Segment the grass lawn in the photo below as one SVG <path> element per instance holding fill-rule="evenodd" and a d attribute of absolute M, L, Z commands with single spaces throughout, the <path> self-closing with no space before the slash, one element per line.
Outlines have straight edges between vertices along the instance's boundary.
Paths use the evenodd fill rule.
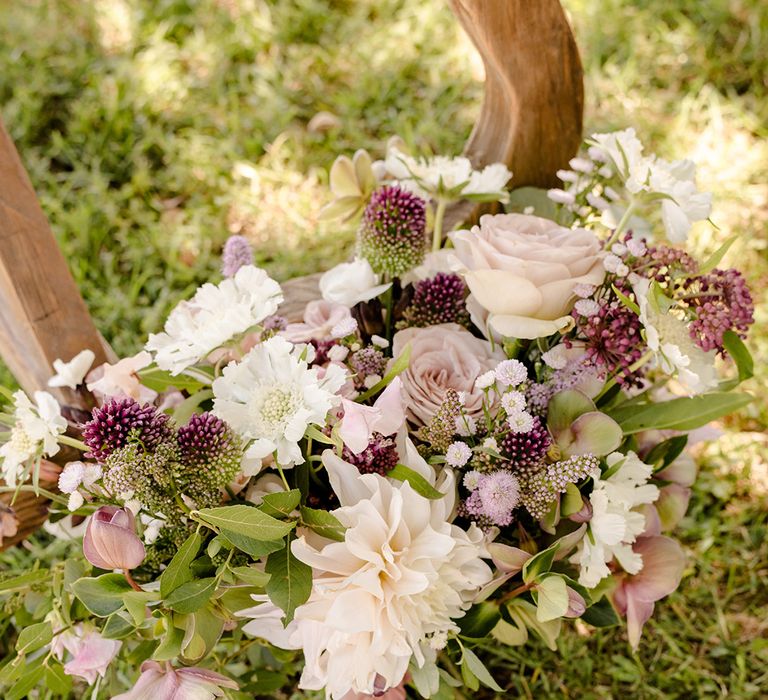
<path fill-rule="evenodd" d="M 99 328 L 119 353 L 135 352 L 148 331 L 158 330 L 169 308 L 201 282 L 217 275 L 219 247 L 230 233 L 244 233 L 256 244 L 258 261 L 280 280 L 331 266 L 346 255 L 352 232 L 316 222 L 326 195 L 327 169 L 337 154 L 364 147 L 380 155 L 387 137 L 397 133 L 420 149 L 458 154 L 479 111 L 483 68 L 443 0 L 45 0 L 0 1 L 0 113 L 19 148 L 39 196 Z M 726 260 L 747 272 L 759 309 L 751 342 L 758 370 L 748 386 L 759 399 L 741 415 L 725 421 L 720 438 L 700 451 L 704 473 L 680 532 L 691 558 L 680 591 L 658 605 L 638 655 L 631 655 L 623 631 L 593 632 L 582 626 L 562 635 L 557 654 L 535 641 L 515 649 L 493 647 L 494 673 L 511 698 L 756 698 L 768 696 L 768 454 L 766 386 L 768 355 L 768 2 L 753 0 L 566 0 L 586 68 L 587 130 L 634 126 L 652 149 L 667 157 L 691 156 L 700 163 L 700 184 L 716 193 L 715 227 L 699 226 L 692 245 L 700 252 L 710 251 L 735 232 L 741 236 Z M 311 118 L 328 111 L 327 130 L 308 129 Z"/>

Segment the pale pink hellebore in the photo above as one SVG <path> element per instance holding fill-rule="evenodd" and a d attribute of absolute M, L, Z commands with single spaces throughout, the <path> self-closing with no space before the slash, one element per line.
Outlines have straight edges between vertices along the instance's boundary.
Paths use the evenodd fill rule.
<path fill-rule="evenodd" d="M 629 641 L 633 649 L 637 649 L 644 624 L 652 615 L 655 602 L 672 593 L 679 585 L 685 566 L 685 555 L 678 542 L 668 537 L 655 535 L 639 537 L 632 548 L 642 556 L 643 568 L 637 575 L 631 576 L 627 575 L 620 579 L 617 587 L 612 594 L 614 604 L 620 614 L 626 615 Z"/>
<path fill-rule="evenodd" d="M 91 564 L 99 568 L 110 570 L 114 569 L 129 570 L 138 567 L 145 559 L 145 548 L 135 531 L 135 517 L 131 511 L 113 506 L 102 506 L 89 518 L 83 542 L 83 553 Z"/>
<path fill-rule="evenodd" d="M 238 684 L 231 679 L 209 670 L 196 667 L 189 667 L 174 669 L 168 662 L 164 666 L 152 660 L 143 662 L 141 669 L 142 673 L 133 689 L 112 698 L 112 700 L 210 700 L 224 696 L 223 688 L 238 689 Z"/>
<path fill-rule="evenodd" d="M 347 399 L 342 399 L 342 405 L 344 413 L 340 426 L 339 434 L 345 445 L 355 454 L 361 453 L 368 445 L 374 432 L 387 436 L 392 435 L 400 429 L 405 421 L 405 412 L 403 407 L 402 390 L 402 382 L 397 376 L 380 395 L 372 406 L 366 406 Z"/>
<path fill-rule="evenodd" d="M 73 657 L 63 665 L 64 672 L 68 675 L 82 678 L 90 684 L 94 684 L 99 676 L 104 677 L 107 669 L 121 647 L 122 642 L 115 640 L 106 639 L 95 629 L 78 624 L 73 628 L 65 631 L 55 637 L 52 646 L 53 655 L 62 662 L 66 651 Z"/>

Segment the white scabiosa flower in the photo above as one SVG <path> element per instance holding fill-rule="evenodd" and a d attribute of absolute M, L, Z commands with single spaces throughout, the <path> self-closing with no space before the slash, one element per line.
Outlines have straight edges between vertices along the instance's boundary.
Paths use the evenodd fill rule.
<path fill-rule="evenodd" d="M 609 476 L 603 480 L 599 468 L 593 471 L 594 488 L 590 498 L 592 516 L 589 525 L 589 532 L 582 540 L 579 548 L 569 561 L 580 566 L 579 583 L 591 589 L 611 573 L 608 564 L 615 558 L 625 571 L 636 575 L 642 568 L 642 556 L 633 551 L 632 545 L 646 527 L 645 515 L 635 509 L 642 505 L 654 502 L 659 496 L 659 489 L 648 481 L 652 474 L 652 467 L 642 462 L 635 453 L 630 451 L 627 455 L 615 452 L 606 457 Z"/>
<path fill-rule="evenodd" d="M 295 346 L 283 338 L 276 336 L 255 347 L 238 363 L 233 363 L 224 368 L 222 375 L 213 382 L 214 404 L 213 413 L 226 422 L 246 441 L 251 441 L 245 455 L 247 460 L 260 460 L 275 452 L 277 461 L 281 466 L 292 466 L 304 461 L 298 444 L 310 424 L 324 426 L 328 411 L 339 401 L 337 393 L 347 379 L 343 367 L 331 364 L 326 368 L 309 368 L 304 346 Z"/>
<path fill-rule="evenodd" d="M 309 600 L 295 611 L 295 630 L 291 641 L 303 647 L 306 662 L 300 685 L 301 689 L 326 690 L 327 695 L 336 700 L 351 692 L 369 694 L 399 685 L 412 662 L 417 669 L 433 663 L 424 651 L 433 637 L 459 632 L 455 620 L 465 614 L 478 590 L 492 578 L 491 570 L 481 557 L 486 556 L 482 534 L 473 524 L 467 532 L 449 522 L 453 505 L 451 496 L 431 501 L 419 495 L 405 482 L 393 482 L 376 474 L 361 475 L 356 468 L 327 450 L 322 459 L 342 507 L 332 512 L 346 528 L 344 542 L 330 541 L 308 531 L 292 543 L 293 555 L 313 568 L 313 588 Z M 453 478 L 441 490 L 451 495 L 454 491 Z"/>
<path fill-rule="evenodd" d="M 691 394 L 698 394 L 717 386 L 717 377 L 714 351 L 706 352 L 696 345 L 690 336 L 688 326 L 683 320 L 668 312 L 664 313 L 655 302 L 651 293 L 651 281 L 645 278 L 639 278 L 634 282 L 633 289 L 640 310 L 639 317 L 645 332 L 646 342 L 662 372 L 676 378 L 681 385 Z"/>
<path fill-rule="evenodd" d="M 59 404 L 52 395 L 44 391 L 34 392 L 34 404 L 23 391 L 18 391 L 13 394 L 14 404 L 13 423 L 11 427 L 10 438 L 0 449 L 2 475 L 8 485 L 14 487 L 23 470 L 23 465 L 32 458 L 55 455 L 59 450 L 57 436 L 64 433 L 67 427 L 67 421 L 61 414 Z"/>
<path fill-rule="evenodd" d="M 283 298 L 280 286 L 261 269 L 250 265 L 245 265 L 239 269 L 233 277 L 224 280 L 218 285 L 207 283 L 201 286 L 192 298 L 177 305 L 168 317 L 162 333 L 150 335 L 145 349 L 154 353 L 155 361 L 159 367 L 175 375 L 206 357 L 210 353 L 275 313 Z"/>

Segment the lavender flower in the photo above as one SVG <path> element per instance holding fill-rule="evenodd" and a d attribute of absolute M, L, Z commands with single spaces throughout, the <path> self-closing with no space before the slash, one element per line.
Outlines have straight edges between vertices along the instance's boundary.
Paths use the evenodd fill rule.
<path fill-rule="evenodd" d="M 383 273 L 393 277 L 401 275 L 419 264 L 423 261 L 427 245 L 425 203 L 420 197 L 397 186 L 384 186 L 374 192 L 364 212 L 358 235 L 358 249 L 361 256 L 367 259 L 376 273 Z"/>
<path fill-rule="evenodd" d="M 222 254 L 222 274 L 226 277 L 233 277 L 241 267 L 253 264 L 253 252 L 250 244 L 244 236 L 238 235 L 234 235 L 229 237 L 225 243 Z"/>
<path fill-rule="evenodd" d="M 520 484 L 518 480 L 510 471 L 499 470 L 486 474 L 478 474 L 476 478 L 476 487 L 464 503 L 464 508 L 469 515 L 485 519 L 496 525 L 507 526 L 512 522 L 514 510 L 520 502 Z"/>
<path fill-rule="evenodd" d="M 435 277 L 417 282 L 415 286 L 413 298 L 410 305 L 403 314 L 403 320 L 399 322 L 398 327 L 423 327 L 446 323 L 456 323 L 467 327 L 469 323 L 469 315 L 466 308 L 467 287 L 461 277 L 455 274 L 443 273 L 438 273 Z"/>
<path fill-rule="evenodd" d="M 152 405 L 141 405 L 132 398 L 112 398 L 101 407 L 93 410 L 92 419 L 83 426 L 83 438 L 90 451 L 85 456 L 101 462 L 107 459 L 112 452 L 134 441 L 141 444 L 144 450 L 151 451 L 160 443 L 170 438 L 172 434 L 168 416 L 159 412 Z"/>

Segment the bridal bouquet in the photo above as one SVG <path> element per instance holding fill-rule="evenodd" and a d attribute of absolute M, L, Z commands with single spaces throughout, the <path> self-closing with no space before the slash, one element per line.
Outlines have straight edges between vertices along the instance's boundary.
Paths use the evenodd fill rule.
<path fill-rule="evenodd" d="M 35 491 L 52 500 L 48 529 L 60 555 L 0 578 L 4 654 L 0 675 L 4 699 L 68 696 L 133 700 L 287 697 L 297 685 L 308 697 L 452 697 L 454 687 L 494 695 L 506 684 L 483 663 L 486 648 L 525 644 L 533 633 L 554 651 L 563 625 L 576 619 L 595 627 L 625 624 L 629 644 L 636 648 L 656 602 L 678 588 L 685 566 L 684 552 L 671 533 L 686 511 L 697 467 L 685 450 L 690 432 L 749 403 L 751 397 L 734 389 L 751 374 L 751 358 L 742 340 L 753 320 L 753 302 L 740 272 L 719 267 L 729 243 L 702 262 L 684 247 L 689 229 L 710 215 L 710 195 L 697 191 L 691 161 L 668 162 L 646 153 L 632 130 L 593 136 L 554 191 L 506 190 L 512 174 L 500 163 L 476 171 L 465 158 L 414 158 L 395 142 L 377 163 L 364 151 L 337 160 L 329 174 L 333 197 L 323 214 L 357 226 L 355 257 L 326 272 L 300 318 L 284 318 L 281 286 L 253 264 L 248 241 L 235 235 L 224 246 L 222 282 L 205 284 L 172 311 L 162 332 L 150 336 L 142 353 L 93 369 L 90 351 L 57 363 L 51 385 L 89 392 L 97 401 L 90 415 L 59 405 L 49 393 L 7 392 L 0 456 L 6 492 Z M 495 209 L 469 228 L 447 226 L 459 200 L 484 202 Z M 13 532 L 13 506 L 2 511 L 3 533 Z"/>

